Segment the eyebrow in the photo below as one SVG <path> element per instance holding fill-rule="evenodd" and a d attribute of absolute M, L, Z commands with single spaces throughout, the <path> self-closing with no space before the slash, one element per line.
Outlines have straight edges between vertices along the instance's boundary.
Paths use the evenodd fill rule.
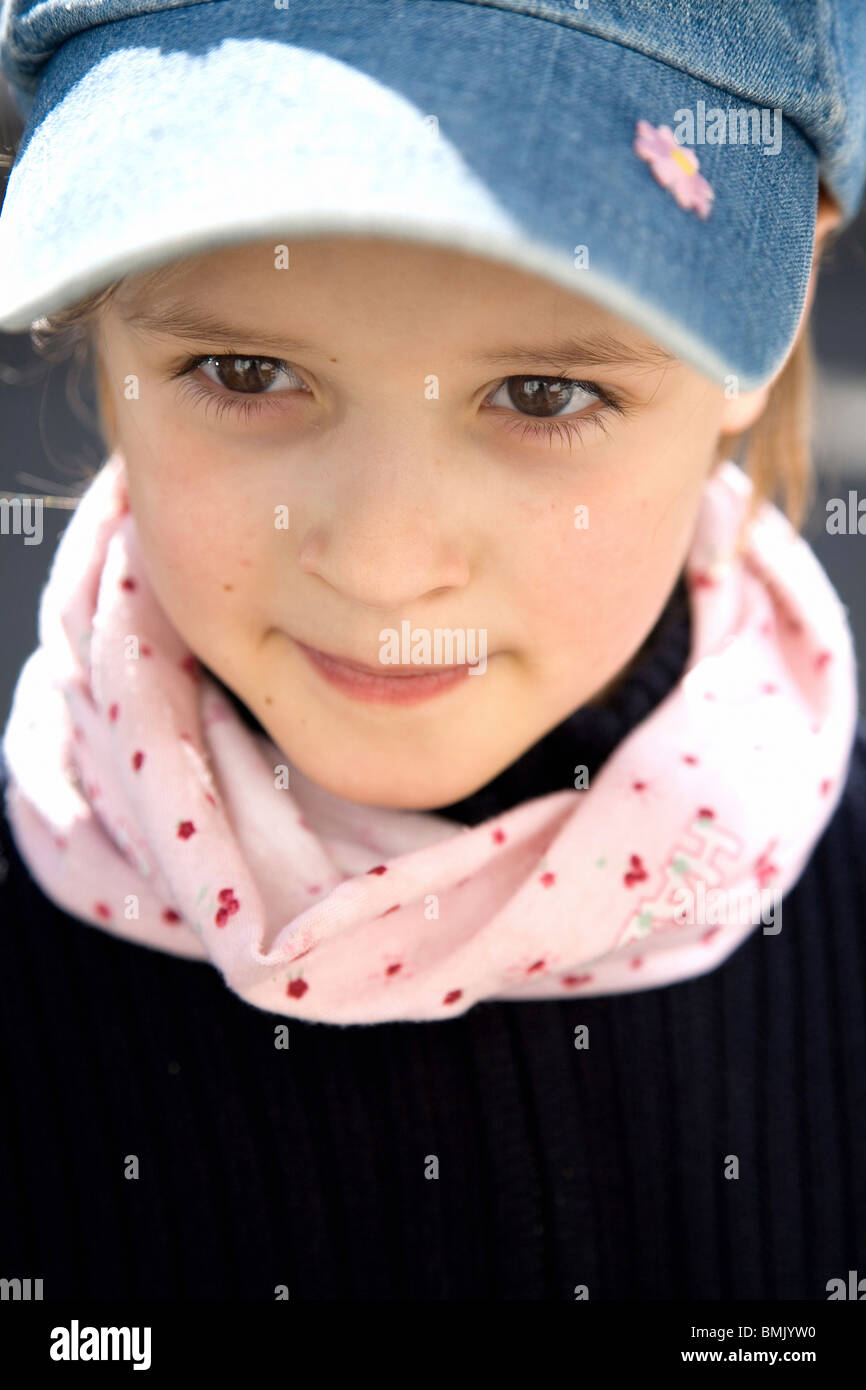
<path fill-rule="evenodd" d="M 544 365 L 560 372 L 576 366 L 643 365 L 662 366 L 679 360 L 659 345 L 651 342 L 627 344 L 608 332 L 583 337 L 574 335 L 534 345 L 525 343 L 507 345 L 494 351 L 473 355 L 469 361 L 499 367 L 520 362 Z M 159 308 L 142 305 L 123 316 L 129 326 L 150 333 L 195 341 L 254 342 L 279 354 L 313 353 L 323 355 L 322 349 L 302 338 L 271 336 L 257 329 L 225 321 L 205 310 L 181 303 L 170 303 Z"/>
<path fill-rule="evenodd" d="M 651 342 L 627 344 L 607 332 L 586 337 L 572 336 L 533 345 L 520 343 L 507 346 L 494 352 L 481 354 L 471 360 L 501 366 L 519 360 L 542 364 L 563 370 L 581 364 L 595 366 L 640 364 L 658 366 L 675 363 L 679 360 L 659 345 Z"/>
<path fill-rule="evenodd" d="M 181 304 L 170 304 L 158 309 L 143 306 L 121 315 L 128 326 L 148 333 L 196 341 L 207 340 L 221 340 L 225 342 L 255 342 L 261 346 L 271 348 L 278 352 L 293 353 L 322 351 L 309 341 L 298 338 L 272 337 L 258 329 L 246 328 L 238 324 L 231 324 L 205 311 Z"/>

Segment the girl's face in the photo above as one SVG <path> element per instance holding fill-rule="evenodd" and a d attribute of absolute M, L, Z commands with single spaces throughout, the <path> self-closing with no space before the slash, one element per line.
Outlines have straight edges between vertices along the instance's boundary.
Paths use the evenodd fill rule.
<path fill-rule="evenodd" d="M 112 442 L 125 458 L 132 507 L 152 588 L 185 642 L 251 709 L 290 762 L 325 789 L 359 803 L 433 810 L 475 791 L 615 678 L 655 624 L 683 564 L 725 416 L 724 391 L 588 300 L 499 263 L 416 243 L 376 238 L 322 238 L 291 243 L 289 267 L 271 242 L 220 250 L 123 283 L 98 327 L 101 386 Z M 361 686 L 334 682 L 299 643 L 380 671 Z M 475 660 L 477 669 L 431 694 L 432 682 L 392 675 L 394 661 L 417 673 Z M 573 767 L 562 767 L 562 788 L 573 785 Z"/>

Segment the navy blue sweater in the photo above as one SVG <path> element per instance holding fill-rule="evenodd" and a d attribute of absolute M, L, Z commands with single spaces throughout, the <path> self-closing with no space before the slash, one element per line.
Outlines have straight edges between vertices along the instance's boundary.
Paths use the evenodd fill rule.
<path fill-rule="evenodd" d="M 336 1026 L 268 1015 L 231 994 L 214 968 L 135 946 L 67 916 L 40 892 L 16 852 L 7 823 L 0 824 L 0 847 L 8 863 L 0 894 L 0 1276 L 44 1279 L 44 1297 L 271 1300 L 281 1284 L 293 1300 L 470 1299 L 572 1300 L 582 1284 L 592 1299 L 827 1299 L 827 1282 L 865 1263 L 866 1226 L 866 728 L 861 726 L 843 799 L 797 884 L 784 899 L 781 934 L 754 933 L 717 969 L 692 981 L 620 996 L 530 1002 L 484 1002 L 448 1022 Z M 480 792 L 442 811 L 470 825 L 529 796 L 561 788 L 562 769 L 586 762 L 591 772 L 676 683 L 688 655 L 688 605 L 681 584 L 628 674 L 602 704 L 577 711 Z M 275 1049 L 274 1027 L 289 1022 L 289 1048 Z M 589 1025 L 589 1049 L 574 1049 L 576 1025 Z M 138 1180 L 123 1176 L 130 1154 L 138 1157 Z"/>

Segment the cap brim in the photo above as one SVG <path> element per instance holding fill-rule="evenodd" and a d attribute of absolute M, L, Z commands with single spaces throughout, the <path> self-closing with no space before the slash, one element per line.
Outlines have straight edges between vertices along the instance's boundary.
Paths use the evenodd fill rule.
<path fill-rule="evenodd" d="M 46 68 L 27 121 L 0 218 L 0 329 L 15 332 L 128 274 L 239 242 L 321 235 L 380 235 L 418 240 L 504 261 L 600 302 L 715 381 L 735 375 L 742 391 L 765 383 L 783 362 L 800 322 L 811 263 L 818 178 L 817 154 L 795 125 L 784 119 L 777 153 L 765 143 L 700 144 L 694 151 L 714 196 L 708 217 L 681 205 L 633 148 L 638 120 L 671 127 L 679 110 L 741 106 L 731 95 L 622 45 L 546 19 L 480 5 L 446 6 L 425 0 L 401 7 L 396 24 L 376 2 L 332 7 L 279 8 L 250 4 L 196 5 L 97 26 L 66 42 Z"/>

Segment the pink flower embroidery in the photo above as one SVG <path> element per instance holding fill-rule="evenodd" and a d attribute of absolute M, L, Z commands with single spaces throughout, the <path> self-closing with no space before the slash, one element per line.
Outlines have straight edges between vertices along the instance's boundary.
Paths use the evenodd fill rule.
<path fill-rule="evenodd" d="M 693 209 L 704 220 L 709 216 L 715 195 L 707 180 L 698 173 L 699 160 L 692 150 L 679 145 L 669 126 L 655 127 L 645 120 L 639 120 L 636 125 L 637 134 L 633 144 L 634 152 L 649 164 L 652 173 L 658 183 L 671 192 L 680 206 L 687 210 Z"/>

